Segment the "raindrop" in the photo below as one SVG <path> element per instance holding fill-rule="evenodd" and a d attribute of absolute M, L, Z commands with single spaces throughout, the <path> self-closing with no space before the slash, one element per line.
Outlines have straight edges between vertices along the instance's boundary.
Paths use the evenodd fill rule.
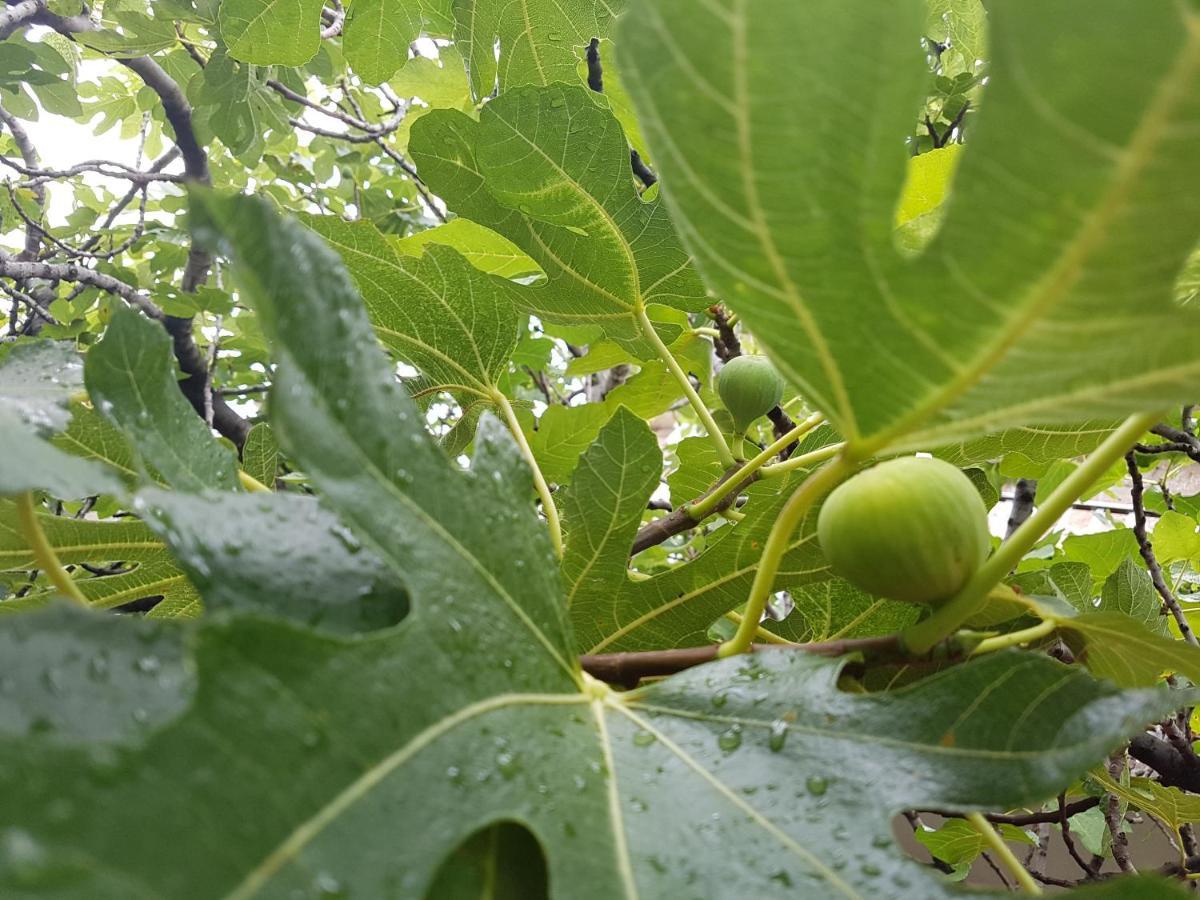
<path fill-rule="evenodd" d="M 828 780 L 824 777 L 813 775 L 806 778 L 806 787 L 810 794 L 814 796 L 821 796 L 825 794 L 828 788 Z"/>
<path fill-rule="evenodd" d="M 657 739 L 654 734 L 644 729 L 640 729 L 633 735 L 633 742 L 635 746 L 644 747 L 653 744 Z"/>
<path fill-rule="evenodd" d="M 317 875 L 313 882 L 313 888 L 316 896 L 321 898 L 338 897 L 343 897 L 347 896 L 346 891 L 338 880 L 332 875 L 326 872 L 322 872 Z"/>
<path fill-rule="evenodd" d="M 740 747 L 742 740 L 742 728 L 740 724 L 734 724 L 718 736 L 718 745 L 720 749 L 726 752 L 732 752 Z"/>
<path fill-rule="evenodd" d="M 510 752 L 505 752 L 498 755 L 496 760 L 497 766 L 501 774 L 506 780 L 510 780 L 520 772 L 520 766 L 516 755 Z"/>
<path fill-rule="evenodd" d="M 786 740 L 788 729 L 788 723 L 781 719 L 777 719 L 770 725 L 770 731 L 768 742 L 769 749 L 773 752 L 780 752 L 784 747 Z"/>

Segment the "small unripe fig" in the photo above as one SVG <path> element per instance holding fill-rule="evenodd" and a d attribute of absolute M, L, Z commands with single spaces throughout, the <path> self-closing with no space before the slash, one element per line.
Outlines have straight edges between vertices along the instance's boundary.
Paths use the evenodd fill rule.
<path fill-rule="evenodd" d="M 883 462 L 851 478 L 833 491 L 822 506 L 818 520 L 818 536 L 822 550 L 835 573 L 872 595 L 913 603 L 938 605 L 960 590 L 988 556 L 990 545 L 986 508 L 975 486 L 960 470 L 947 462 L 930 458 L 906 457 Z"/>
<path fill-rule="evenodd" d="M 765 356 L 752 355 L 734 357 L 720 370 L 717 380 L 717 391 L 723 403 L 734 419 L 735 427 L 739 433 L 744 432 L 755 419 L 763 415 L 779 403 L 782 398 L 784 382 L 769 360 Z"/>

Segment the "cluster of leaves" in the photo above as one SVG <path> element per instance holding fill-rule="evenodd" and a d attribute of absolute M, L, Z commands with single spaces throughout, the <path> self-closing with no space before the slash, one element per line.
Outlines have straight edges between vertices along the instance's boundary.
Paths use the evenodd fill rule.
<path fill-rule="evenodd" d="M 1104 865 L 1129 871 L 1128 820 L 1139 811 L 1167 828 L 1181 856 L 1151 862 L 1180 877 L 1200 867 L 1190 823 L 1200 820 L 1191 718 L 1200 657 L 1189 619 L 1200 580 L 1200 443 L 1189 404 L 1200 396 L 1194 317 L 1200 20 L 1190 8 L 1104 0 L 984 13 L 977 0 L 650 1 L 633 10 L 605 0 L 307 0 L 11 1 L 0 8 L 0 159 L 12 177 L 0 200 L 0 287 L 9 313 L 0 366 L 0 893 L 14 897 L 387 897 L 948 896 L 986 861 L 1096 897 L 1170 896 L 1168 881 L 1103 878 Z M 904 643 L 923 610 L 863 594 L 828 568 L 809 508 L 795 529 L 781 526 L 815 477 L 920 450 L 961 466 L 990 507 L 1012 503 L 1011 560 L 931 653 Z M 751 428 L 749 463 L 713 387 L 717 368 L 741 352 L 765 352 L 789 382 L 782 404 Z M 119 134 L 129 160 L 48 166 L 37 146 L 47 119 Z M 1067 877 L 1002 849 L 1002 839 L 1046 850 L 1052 828 L 1077 861 Z M 677 671 L 748 635 L 777 647 Z M 1031 518 L 1073 503 L 1088 508 L 1086 530 Z M 896 845 L 892 819 L 903 812 L 932 867 Z"/>

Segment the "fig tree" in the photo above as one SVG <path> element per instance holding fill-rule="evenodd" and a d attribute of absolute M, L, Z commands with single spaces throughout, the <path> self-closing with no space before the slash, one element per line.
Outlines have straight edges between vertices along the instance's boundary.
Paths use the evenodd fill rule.
<path fill-rule="evenodd" d="M 754 420 L 779 404 L 783 393 L 783 380 L 766 356 L 750 355 L 734 357 L 720 370 L 717 380 L 717 389 L 722 402 L 733 417 L 737 433 L 742 435 Z"/>
<path fill-rule="evenodd" d="M 907 602 L 937 605 L 955 595 L 988 556 L 990 543 L 985 505 L 972 483 L 959 469 L 946 462 L 930 458 L 906 457 L 883 462 L 849 479 L 832 492 L 821 509 L 818 520 L 818 537 L 823 551 L 835 573 L 873 595 Z"/>

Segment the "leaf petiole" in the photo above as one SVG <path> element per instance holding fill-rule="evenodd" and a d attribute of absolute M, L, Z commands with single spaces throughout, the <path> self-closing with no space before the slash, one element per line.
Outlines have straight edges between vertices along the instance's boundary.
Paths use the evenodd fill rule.
<path fill-rule="evenodd" d="M 561 523 L 558 511 L 550 489 L 531 449 L 509 400 L 500 390 L 494 390 L 490 398 L 500 410 L 521 454 L 531 469 L 535 489 L 540 499 L 549 530 L 551 541 L 556 557 L 561 559 L 563 555 L 563 544 Z"/>
<path fill-rule="evenodd" d="M 689 515 L 698 522 L 713 513 L 727 495 L 738 488 L 749 477 L 762 468 L 765 474 L 765 463 L 803 435 L 825 421 L 824 416 L 817 412 L 798 424 L 743 465 L 709 494 L 687 505 Z"/>
<path fill-rule="evenodd" d="M 656 331 L 643 306 L 639 303 L 636 309 L 636 313 L 639 324 L 646 337 L 655 347 L 659 355 L 677 381 L 707 432 L 715 447 L 723 467 L 729 468 L 737 464 L 721 430 L 713 419 L 711 414 L 697 393 L 688 376 Z"/>
<path fill-rule="evenodd" d="M 240 468 L 238 471 L 238 478 L 241 485 L 247 492 L 254 493 L 272 493 L 273 491 L 268 487 Z"/>
<path fill-rule="evenodd" d="M 1034 626 L 1024 629 L 982 640 L 973 649 L 970 655 L 974 656 L 1026 644 L 1053 633 L 1057 627 L 1057 622 L 1051 619 L 1047 619 Z"/>
<path fill-rule="evenodd" d="M 18 516 L 23 536 L 29 544 L 38 567 L 43 571 L 59 593 L 81 606 L 91 607 L 78 586 L 63 567 L 37 519 L 32 492 L 25 492 L 17 497 L 16 501 Z"/>
<path fill-rule="evenodd" d="M 741 623 L 734 637 L 719 646 L 717 653 L 719 659 L 745 652 L 751 648 L 766 602 L 774 586 L 775 577 L 791 536 L 815 504 L 832 488 L 854 471 L 855 463 L 842 455 L 838 455 L 811 474 L 800 484 L 783 506 L 768 536 L 757 568 Z"/>
<path fill-rule="evenodd" d="M 1043 891 L 1030 874 L 1015 856 L 1002 837 L 987 819 L 979 811 L 966 814 L 966 820 L 977 830 L 984 841 L 1016 879 L 1026 893 L 1034 895 L 1041 895 Z"/>

